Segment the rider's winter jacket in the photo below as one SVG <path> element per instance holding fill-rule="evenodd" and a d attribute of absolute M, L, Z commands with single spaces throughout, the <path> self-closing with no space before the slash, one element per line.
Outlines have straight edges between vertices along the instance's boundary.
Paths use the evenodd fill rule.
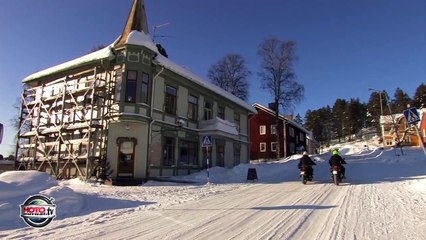
<path fill-rule="evenodd" d="M 333 154 L 329 160 L 329 162 L 330 166 L 335 165 L 342 166 L 342 164 L 346 164 L 346 163 L 343 158 L 339 155 L 337 154 Z"/>
<path fill-rule="evenodd" d="M 316 163 L 312 161 L 312 159 L 307 155 L 303 155 L 299 162 L 298 167 L 299 169 L 302 166 L 309 166 L 316 165 Z"/>

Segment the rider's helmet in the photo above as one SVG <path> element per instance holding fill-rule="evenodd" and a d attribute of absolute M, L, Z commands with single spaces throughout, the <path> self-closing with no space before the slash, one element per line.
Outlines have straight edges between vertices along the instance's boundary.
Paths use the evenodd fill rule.
<path fill-rule="evenodd" d="M 307 155 L 309 154 L 305 151 L 304 150 L 303 155 Z"/>
<path fill-rule="evenodd" d="M 333 155 L 335 155 L 339 154 L 339 151 L 337 149 L 333 149 L 332 152 Z"/>

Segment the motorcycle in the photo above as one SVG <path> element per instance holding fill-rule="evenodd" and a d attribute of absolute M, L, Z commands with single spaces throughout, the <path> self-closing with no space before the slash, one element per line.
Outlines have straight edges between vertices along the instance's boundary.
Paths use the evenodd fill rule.
<path fill-rule="evenodd" d="M 331 170 L 332 178 L 333 182 L 335 185 L 339 185 L 339 183 L 341 183 L 343 178 L 342 175 L 341 171 L 341 167 L 337 165 L 332 165 Z"/>
<path fill-rule="evenodd" d="M 312 174 L 309 174 L 309 171 L 308 167 L 305 166 L 301 166 L 300 169 L 300 175 L 301 181 L 304 185 L 305 183 L 306 185 L 307 181 L 312 181 L 313 179 L 313 178 Z"/>

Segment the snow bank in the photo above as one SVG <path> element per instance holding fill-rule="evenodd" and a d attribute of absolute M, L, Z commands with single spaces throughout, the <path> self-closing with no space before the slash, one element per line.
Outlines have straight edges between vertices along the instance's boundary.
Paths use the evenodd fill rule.
<path fill-rule="evenodd" d="M 0 174 L 0 188 L 1 190 L 0 201 L 21 196 L 27 196 L 30 194 L 35 194 L 41 191 L 49 188 L 58 185 L 57 181 L 48 174 L 36 171 L 8 171 Z"/>
<path fill-rule="evenodd" d="M 11 171 L 0 174 L 0 229 L 16 225 L 23 227 L 25 225 L 20 218 L 20 205 L 24 203 L 27 198 L 33 195 L 41 194 L 54 199 L 54 204 L 61 207 L 59 212 L 58 210 L 56 218 L 60 219 L 76 215 L 80 213 L 85 205 L 85 199 L 79 194 L 74 192 L 72 189 L 65 186 L 60 186 L 57 180 L 56 180 L 46 173 L 35 171 Z"/>

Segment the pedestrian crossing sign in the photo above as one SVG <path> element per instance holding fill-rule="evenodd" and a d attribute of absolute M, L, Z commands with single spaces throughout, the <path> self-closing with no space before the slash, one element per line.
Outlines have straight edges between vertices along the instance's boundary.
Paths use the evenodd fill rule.
<path fill-rule="evenodd" d="M 406 110 L 404 110 L 404 115 L 406 119 L 408 124 L 413 124 L 419 121 L 420 121 L 419 115 L 416 108 L 414 107 Z"/>
<path fill-rule="evenodd" d="M 202 146 L 204 147 L 211 146 L 212 144 L 212 137 L 210 136 L 203 136 L 202 139 Z"/>

